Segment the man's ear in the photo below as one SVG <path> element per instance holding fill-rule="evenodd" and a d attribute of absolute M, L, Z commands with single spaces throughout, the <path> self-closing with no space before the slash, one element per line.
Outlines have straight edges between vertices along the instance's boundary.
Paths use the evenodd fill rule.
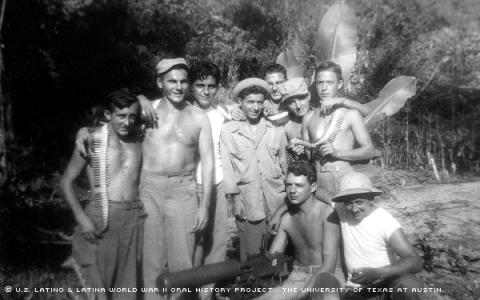
<path fill-rule="evenodd" d="M 104 112 L 104 116 L 107 121 L 110 121 L 111 119 L 111 112 L 109 110 L 105 109 Z"/>
<path fill-rule="evenodd" d="M 315 182 L 311 184 L 311 192 L 314 193 L 316 191 L 317 187 L 317 183 Z"/>
<path fill-rule="evenodd" d="M 339 91 L 343 88 L 344 84 L 344 82 L 342 79 L 338 81 L 337 91 L 338 90 Z"/>
<path fill-rule="evenodd" d="M 159 75 L 159 77 L 157 77 L 157 85 L 159 89 L 163 89 L 163 84 L 162 79 Z"/>

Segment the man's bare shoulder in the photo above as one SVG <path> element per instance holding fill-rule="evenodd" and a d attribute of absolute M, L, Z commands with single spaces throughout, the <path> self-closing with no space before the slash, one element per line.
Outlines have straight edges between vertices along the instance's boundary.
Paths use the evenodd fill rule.
<path fill-rule="evenodd" d="M 307 122 L 313 117 L 315 113 L 315 109 L 311 110 L 305 114 L 304 119 L 303 117 L 303 122 Z"/>
<path fill-rule="evenodd" d="M 349 109 L 345 108 L 345 118 L 352 119 L 356 119 L 360 118 L 361 119 L 362 117 L 359 111 L 355 109 Z"/>

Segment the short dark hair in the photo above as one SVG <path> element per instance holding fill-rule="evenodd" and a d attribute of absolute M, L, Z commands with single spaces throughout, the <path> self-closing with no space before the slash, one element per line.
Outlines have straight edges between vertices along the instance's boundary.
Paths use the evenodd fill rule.
<path fill-rule="evenodd" d="M 122 108 L 129 107 L 138 102 L 138 100 L 136 96 L 130 89 L 126 88 L 121 88 L 110 93 L 106 96 L 104 108 L 110 111 L 111 112 L 113 112 L 115 108 L 124 109 Z"/>
<path fill-rule="evenodd" d="M 315 80 L 316 78 L 316 74 L 320 73 L 319 72 L 328 70 L 332 71 L 337 75 L 337 79 L 338 81 L 343 80 L 342 74 L 342 70 L 340 65 L 331 61 L 322 61 L 317 67 L 315 71 Z"/>
<path fill-rule="evenodd" d="M 264 73 L 264 78 L 267 74 L 276 73 L 280 73 L 284 75 L 285 79 L 287 79 L 287 73 L 285 67 L 277 63 L 274 63 L 267 66 Z"/>
<path fill-rule="evenodd" d="M 310 184 L 316 183 L 317 179 L 316 173 L 311 164 L 308 162 L 304 160 L 294 161 L 291 165 L 290 164 L 287 170 L 287 175 L 292 172 L 295 176 L 299 176 L 303 175 L 306 176 Z"/>
<path fill-rule="evenodd" d="M 189 73 L 189 80 L 192 84 L 197 80 L 201 80 L 205 79 L 209 76 L 211 76 L 215 79 L 217 86 L 220 82 L 220 71 L 217 65 L 207 61 L 201 61 L 199 62 L 193 62 L 190 68 Z"/>
<path fill-rule="evenodd" d="M 254 85 L 241 90 L 238 97 L 243 100 L 245 97 L 251 94 L 262 94 L 266 100 L 269 95 L 268 91 L 264 88 L 260 86 Z"/>

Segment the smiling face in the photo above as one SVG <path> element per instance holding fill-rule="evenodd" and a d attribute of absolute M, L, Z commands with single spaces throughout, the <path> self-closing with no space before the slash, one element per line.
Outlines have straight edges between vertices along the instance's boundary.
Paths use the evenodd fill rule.
<path fill-rule="evenodd" d="M 344 204 L 347 211 L 353 218 L 355 220 L 359 221 L 368 216 L 375 208 L 372 202 L 373 198 L 368 196 L 362 195 L 353 195 L 345 200 Z"/>
<path fill-rule="evenodd" d="M 308 95 L 306 96 L 295 96 L 287 100 L 287 105 L 289 112 L 296 116 L 297 117 L 301 118 L 302 117 L 308 112 L 310 104 L 310 96 Z"/>
<path fill-rule="evenodd" d="M 320 98 L 320 100 L 327 98 L 333 98 L 337 96 L 337 94 L 341 89 L 343 85 L 343 80 L 339 80 L 335 72 L 331 70 L 324 70 L 317 73 L 315 82 L 317 91 Z"/>
<path fill-rule="evenodd" d="M 280 91 L 281 87 L 282 87 L 286 80 L 286 79 L 283 73 L 278 72 L 274 72 L 272 73 L 267 73 L 265 76 L 265 80 L 268 84 L 271 90 L 270 96 L 273 101 L 277 102 L 281 100 L 282 99 L 282 95 Z"/>
<path fill-rule="evenodd" d="M 192 85 L 192 92 L 194 96 L 196 105 L 197 105 L 201 108 L 205 109 L 210 107 L 218 89 L 218 85 L 214 77 L 210 75 L 200 80 L 195 80 Z"/>
<path fill-rule="evenodd" d="M 107 121 L 109 121 L 111 127 L 116 134 L 121 137 L 127 136 L 131 131 L 135 124 L 135 122 L 138 116 L 139 110 L 139 103 L 135 103 L 130 106 L 122 108 L 115 107 L 111 113 L 108 109 L 104 111 L 104 115 Z"/>
<path fill-rule="evenodd" d="M 263 94 L 252 93 L 247 95 L 241 100 L 240 105 L 241 108 L 246 117 L 249 121 L 257 121 L 260 117 L 262 113 L 264 107 L 264 103 L 265 99 Z"/>
<path fill-rule="evenodd" d="M 296 176 L 294 173 L 290 172 L 287 176 L 285 180 L 285 184 L 287 196 L 289 203 L 296 206 L 302 205 L 305 201 L 309 199 L 316 188 L 316 183 L 311 184 L 308 180 L 307 176 L 303 175 Z"/>
<path fill-rule="evenodd" d="M 159 88 L 163 89 L 163 94 L 165 98 L 172 102 L 179 103 L 183 101 L 185 96 L 185 93 L 188 87 L 188 82 L 187 71 L 182 68 L 175 68 L 159 76 L 157 83 Z"/>

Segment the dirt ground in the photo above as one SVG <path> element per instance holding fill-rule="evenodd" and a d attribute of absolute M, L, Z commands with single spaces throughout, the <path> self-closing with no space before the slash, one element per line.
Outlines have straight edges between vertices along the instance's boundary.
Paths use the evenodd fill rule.
<path fill-rule="evenodd" d="M 419 275 L 425 280 L 427 287 L 441 288 L 440 297 L 426 294 L 426 299 L 443 299 L 480 300 L 480 180 L 472 182 L 463 182 L 448 184 L 438 184 L 416 185 L 391 189 L 387 195 L 379 200 L 377 204 L 391 212 L 400 221 L 409 237 L 423 255 L 425 262 L 425 270 Z"/>

